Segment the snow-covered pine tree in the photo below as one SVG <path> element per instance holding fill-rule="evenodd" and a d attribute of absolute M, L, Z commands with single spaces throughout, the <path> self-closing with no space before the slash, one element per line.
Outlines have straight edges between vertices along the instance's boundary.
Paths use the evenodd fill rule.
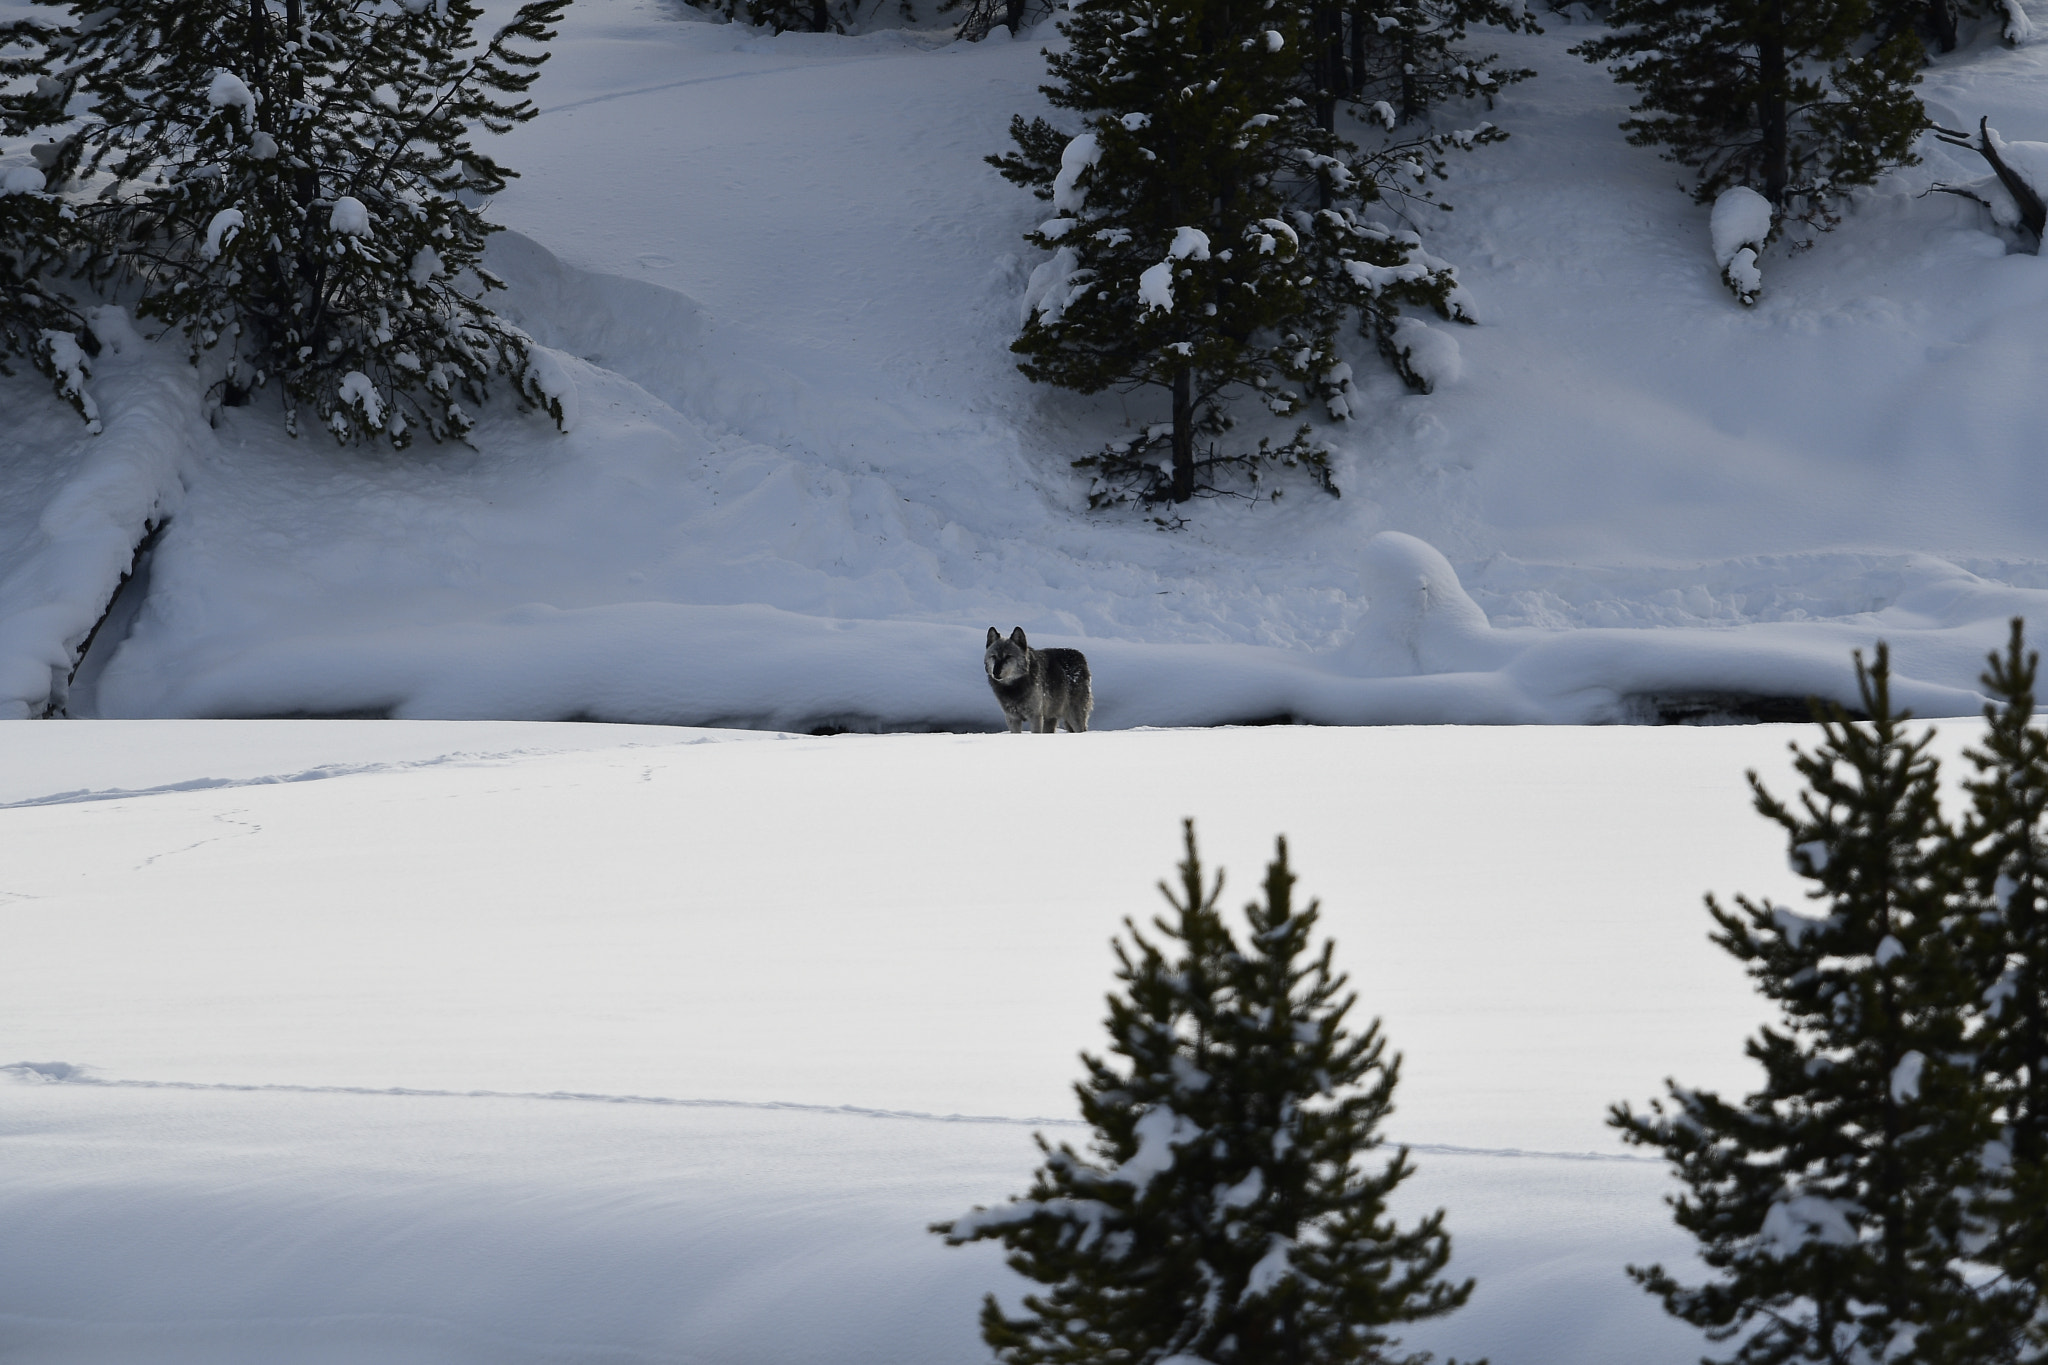
<path fill-rule="evenodd" d="M 2006 652 L 1992 655 L 1982 682 L 1996 704 L 1986 707 L 1988 726 L 1980 746 L 1968 751 L 1977 773 L 1965 785 L 1972 803 L 1959 844 L 1965 863 L 1966 903 L 1974 913 L 1970 939 L 1983 1013 L 1983 1030 L 1974 1041 L 1981 1076 L 1996 1106 L 2000 1131 L 1988 1162 L 1990 1187 L 1980 1213 L 1990 1223 L 1990 1243 L 1977 1254 L 2002 1273 L 1986 1292 L 1997 1319 L 2009 1325 L 2011 1347 L 1990 1359 L 2048 1363 L 2048 732 L 2035 719 L 2039 655 L 2026 649 L 2022 621 L 2015 618 Z"/>
<path fill-rule="evenodd" d="M 1915 91 L 1924 49 L 1910 30 L 1875 45 L 1865 38 L 1873 13 L 1869 0 L 1615 0 L 1609 34 L 1571 49 L 1586 60 L 1603 63 L 1641 96 L 1623 126 L 1632 145 L 1662 145 L 1665 157 L 1694 171 L 1694 200 L 1709 203 L 1728 187 L 1742 184 L 1763 194 L 1778 213 L 1825 227 L 1833 224 L 1829 204 L 1849 187 L 1872 183 L 1888 169 L 1917 163 L 1912 144 L 1928 121 Z"/>
<path fill-rule="evenodd" d="M 71 301 L 53 283 L 65 275 L 71 252 L 71 222 L 61 201 L 48 191 L 45 173 L 33 167 L 0 168 L 0 374 L 12 373 L 6 362 L 12 357 L 24 357 L 53 380 L 58 391 L 88 422 L 96 422 L 96 411 L 84 384 L 85 355 L 79 344 L 80 317 Z M 24 19 L 0 26 L 0 135 L 14 140 L 46 130 L 63 121 L 61 86 L 41 70 L 47 26 Z"/>
<path fill-rule="evenodd" d="M 1304 425 L 1278 446 L 1219 453 L 1215 440 L 1232 427 L 1231 404 L 1249 392 L 1276 416 L 1298 417 L 1304 391 L 1325 392 L 1339 371 L 1335 334 L 1348 308 L 1376 309 L 1390 359 L 1414 352 L 1413 339 L 1393 337 L 1401 304 L 1457 316 L 1455 273 L 1411 233 L 1371 221 L 1346 203 L 1313 212 L 1318 181 L 1352 190 L 1354 149 L 1319 124 L 1302 92 L 1298 14 L 1266 0 L 1093 0 L 1062 22 L 1069 50 L 1050 55 L 1049 102 L 1081 113 L 1081 131 L 1070 137 L 1042 119 L 1012 122 L 1016 151 L 989 159 L 1011 180 L 1032 187 L 1056 212 L 1027 238 L 1053 255 L 1033 272 L 1016 350 L 1030 377 L 1081 392 L 1154 386 L 1167 394 L 1167 421 L 1076 464 L 1098 472 L 1093 506 L 1128 499 L 1180 501 L 1224 490 L 1227 470 L 1248 471 L 1255 486 L 1263 466 L 1302 465 L 1332 493 L 1326 456 Z"/>
<path fill-rule="evenodd" d="M 1471 27 L 1486 24 L 1510 31 L 1541 31 L 1518 0 L 1303 0 L 1310 83 L 1318 92 L 1318 122 L 1335 132 L 1335 110 L 1347 103 L 1384 128 L 1413 123 L 1450 100 L 1481 99 L 1489 105 L 1501 88 L 1533 76 L 1533 70 L 1503 66 L 1496 54 L 1479 54 L 1464 48 Z"/>
<path fill-rule="evenodd" d="M 1089 1155 L 1039 1142 L 1047 1157 L 1026 1197 L 934 1227 L 953 1244 L 997 1238 L 1016 1271 L 1043 1287 L 1011 1318 L 991 1295 L 982 1315 L 983 1334 L 1005 1365 L 1079 1365 L 1111 1360 L 1146 1365 L 1189 1356 L 1217 1365 L 1401 1365 L 1428 1357 L 1402 1354 L 1386 1328 L 1450 1312 L 1472 1289 L 1440 1279 L 1450 1251 L 1441 1211 L 1404 1231 L 1385 1213 L 1386 1196 L 1411 1172 L 1405 1149 L 1377 1170 L 1366 1169 L 1399 1074 L 1375 1023 L 1355 1035 L 1345 1025 L 1354 1000 L 1331 964 L 1331 946 L 1314 944 L 1315 905 L 1295 911 L 1284 842 L 1268 873 L 1265 902 L 1249 907 L 1250 933 L 1240 946 L 1217 909 L 1222 878 L 1206 888 L 1190 822 L 1178 894 L 1162 884 L 1173 914 L 1155 919 L 1156 943 L 1129 923 L 1130 945 L 1117 944 L 1121 992 L 1108 1000 L 1112 1061 L 1084 1055 L 1088 1077 L 1075 1088 L 1096 1138 Z"/>
<path fill-rule="evenodd" d="M 1824 739 L 1811 753 L 1795 748 L 1795 767 L 1808 784 L 1795 809 L 1773 797 L 1751 773 L 1757 809 L 1785 830 L 1793 869 L 1812 882 L 1819 917 L 1739 896 L 1732 910 L 1708 897 L 1717 943 L 1740 960 L 1779 1015 L 1746 1045 L 1764 1073 L 1763 1088 L 1737 1102 L 1677 1085 L 1644 1115 L 1617 1104 L 1609 1120 L 1633 1143 L 1661 1149 L 1687 1190 L 1672 1201 L 1678 1225 L 1693 1235 L 1714 1278 L 1702 1286 L 1684 1286 L 1660 1265 L 1629 1270 L 1671 1313 L 1736 1346 L 1729 1360 L 1745 1365 L 1987 1362 L 1981 1309 L 1960 1267 L 1968 1199 L 1991 1116 L 1967 1056 L 1971 980 L 1959 941 L 1955 871 L 1927 734 L 1911 738 L 1890 703 L 1888 653 L 1881 643 L 1873 665 L 1856 664 L 1865 723 L 1832 706 L 1820 716 Z"/>
<path fill-rule="evenodd" d="M 275 381 L 295 432 L 301 407 L 341 440 L 382 437 L 401 447 L 421 428 L 437 439 L 466 433 L 494 375 L 507 375 L 521 394 L 562 421 L 560 377 L 534 360 L 529 339 L 486 307 L 481 295 L 500 284 L 480 265 L 489 225 L 477 207 L 513 174 L 474 146 L 472 128 L 501 133 L 536 112 L 525 98 L 567 0 L 530 0 L 481 47 L 472 32 L 483 11 L 468 0 L 189 0 L 37 0 L 71 10 L 71 23 L 47 41 L 44 70 L 71 96 L 89 97 L 92 110 L 51 159 L 52 182 L 91 182 L 92 195 L 72 204 L 92 249 L 85 275 L 97 288 L 138 291 L 137 312 L 183 331 L 197 361 L 224 345 L 219 390 L 229 404 Z"/>
<path fill-rule="evenodd" d="M 1300 241 L 1279 176 L 1297 149 L 1328 151 L 1328 142 L 1291 91 L 1295 36 L 1289 12 L 1257 0 L 1092 0 L 1062 20 L 1069 48 L 1049 53 L 1049 102 L 1082 114 L 1079 134 L 1064 137 L 1044 121 L 1012 121 L 1017 151 L 990 159 L 1009 179 L 1033 187 L 1056 212 L 1027 238 L 1054 255 L 1031 276 L 1022 334 L 1012 346 L 1030 378 L 1084 392 L 1154 386 L 1168 394 L 1168 419 L 1139 440 L 1086 461 L 1101 472 L 1094 501 L 1190 499 L 1227 465 L 1257 464 L 1257 455 L 1215 453 L 1214 440 L 1232 426 L 1227 394 L 1249 388 L 1277 415 L 1294 415 L 1301 396 L 1292 386 L 1337 363 L 1331 337 L 1299 329 L 1309 312 Z M 1307 458 L 1327 485 L 1323 458 L 1297 440 L 1286 458 Z M 1162 442 L 1170 452 L 1169 469 L 1158 470 L 1151 454 Z M 1212 441 L 1205 459 L 1196 450 L 1202 436 Z"/>

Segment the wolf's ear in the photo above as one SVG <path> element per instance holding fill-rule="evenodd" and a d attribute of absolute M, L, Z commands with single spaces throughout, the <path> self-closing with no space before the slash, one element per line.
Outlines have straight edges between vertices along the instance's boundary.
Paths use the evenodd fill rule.
<path fill-rule="evenodd" d="M 988 633 L 986 639 L 986 644 L 993 645 L 997 643 L 1001 637 L 997 628 L 992 626 L 988 628 Z"/>
<path fill-rule="evenodd" d="M 1020 626 L 1014 629 L 1010 637 L 1011 642 L 1020 648 L 1027 648 L 1024 629 Z"/>

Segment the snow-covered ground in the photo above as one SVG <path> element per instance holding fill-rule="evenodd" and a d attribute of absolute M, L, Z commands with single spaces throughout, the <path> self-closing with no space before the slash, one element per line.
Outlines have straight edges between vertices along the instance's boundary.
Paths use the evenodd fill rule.
<path fill-rule="evenodd" d="M 948 1252 L 923 1226 L 1024 1186 L 1032 1131 L 1066 1119 L 1076 1050 L 1097 1045 L 1110 938 L 1170 870 L 1183 814 L 1244 893 L 1282 831 L 1364 998 L 1408 1059 L 1392 1135 L 1419 1148 L 1409 1210 L 1447 1206 L 1474 1304 L 1412 1342 L 1505 1365 L 1681 1365 L 1703 1347 L 1622 1278 L 1623 1262 L 1687 1256 L 1660 1204 L 1664 1173 L 1612 1143 L 1604 1106 L 1657 1093 L 1663 1077 L 1739 1090 L 1757 1001 L 1706 939 L 1701 890 L 1797 894 L 1771 829 L 1748 812 L 1743 767 L 1783 779 L 1785 729 L 1469 728 L 1145 730 L 1277 717 L 1334 722 L 1589 722 L 1850 690 L 1849 650 L 1890 639 L 1902 698 L 1925 715 L 1971 714 L 1981 660 L 2017 612 L 2048 622 L 2048 495 L 2038 464 L 2048 404 L 2048 263 L 2009 250 L 1979 207 L 1923 189 L 1983 168 L 1938 144 L 1810 251 L 1767 250 L 1758 305 L 1741 309 L 1718 280 L 1706 214 L 1616 131 L 1625 96 L 1564 50 L 1590 30 L 1562 19 L 1496 46 L 1539 72 L 1491 114 L 1513 137 L 1461 164 L 1435 242 L 1463 271 L 1483 324 L 1458 331 L 1464 378 L 1416 397 L 1357 357 L 1366 393 L 1335 462 L 1341 501 L 1295 486 L 1279 502 L 1198 504 L 1181 530 L 1090 512 L 1068 461 L 1155 414 L 1140 397 L 1087 400 L 1030 387 L 1010 363 L 1037 204 L 981 163 L 1036 94 L 1051 30 L 969 46 L 926 31 L 770 38 L 662 0 L 578 0 L 536 93 L 544 112 L 494 149 L 525 175 L 493 205 L 506 306 L 575 380 L 571 431 L 495 409 L 474 445 L 389 454 L 288 438 L 263 406 L 207 413 L 202 374 L 103 314 L 96 438 L 32 376 L 0 380 L 0 713 L 156 718 L 0 729 L 0 1354 L 26 1362 L 932 1362 L 980 1359 L 974 1306 L 1005 1274 L 990 1247 Z M 976 665 L 989 624 L 1089 651 L 1103 733 L 1046 742 L 962 733 L 794 737 L 770 729 L 982 730 L 999 720 Z M 1927 75 L 1940 122 L 2048 140 L 2043 49 L 2001 50 L 1982 32 Z M 169 520 L 74 677 L 73 664 L 148 523 Z M 292 715 L 432 717 L 383 723 L 174 719 Z M 756 727 L 754 731 L 512 723 L 573 719 Z"/>
<path fill-rule="evenodd" d="M 1737 966 L 1706 942 L 1702 890 L 1798 896 L 1773 828 L 1748 810 L 1745 766 L 1787 791 L 1786 728 L 1247 728 L 1060 736 L 793 736 L 612 726 L 359 722 L 102 722 L 0 727 L 0 1355 L 23 1362 L 477 1361 L 932 1362 L 982 1359 L 973 1319 L 980 1293 L 1009 1283 L 992 1249 L 947 1250 L 923 1226 L 1024 1188 L 1034 1128 L 1070 1138 L 1077 1050 L 1099 1046 L 1113 934 L 1154 910 L 1186 814 L 1241 904 L 1282 832 L 1358 992 L 1407 1060 L 1390 1135 L 1419 1149 L 1407 1210 L 1448 1207 L 1461 1271 L 1481 1279 L 1471 1307 L 1411 1340 L 1505 1365 L 1685 1365 L 1703 1346 L 1622 1277 L 1624 1262 L 1687 1257 L 1662 1205 L 1663 1169 L 1620 1148 L 1601 1121 L 1608 1103 L 1659 1094 L 1664 1076 L 1735 1091 L 1750 1080 L 1740 1041 L 1763 1016 Z"/>
<path fill-rule="evenodd" d="M 1849 648 L 1889 637 L 1909 699 L 1925 713 L 1973 712 L 1977 665 L 2012 613 L 2048 614 L 2048 486 L 2038 476 L 2039 434 L 2048 423 L 2048 263 L 2010 251 L 1983 209 L 1927 185 L 1982 177 L 1972 154 L 1927 140 L 1925 162 L 1859 198 L 1841 228 L 1809 251 L 1767 250 L 1761 303 L 1743 310 L 1719 283 L 1705 211 L 1672 189 L 1673 168 L 1619 136 L 1626 94 L 1565 49 L 1592 30 L 1551 15 L 1548 34 L 1487 40 L 1539 72 L 1492 111 L 1512 139 L 1461 160 L 1432 240 L 1461 267 L 1483 325 L 1456 329 L 1465 378 L 1429 396 L 1410 395 L 1361 355 L 1362 416 L 1338 437 L 1341 501 L 1295 486 L 1278 503 L 1203 503 L 1171 534 L 1132 514 L 1090 515 L 1070 460 L 1153 414 L 1142 395 L 1084 400 L 1027 384 L 1007 351 L 1032 258 L 1020 238 L 1041 207 L 983 165 L 1013 113 L 1037 113 L 1047 24 L 1018 41 L 959 44 L 933 31 L 767 37 L 663 0 L 585 0 L 573 8 L 536 94 L 544 112 L 493 148 L 523 175 L 492 207 L 508 307 L 574 379 L 572 432 L 499 410 L 466 447 L 386 455 L 288 439 L 262 405 L 204 417 L 189 369 L 163 349 L 124 343 L 93 378 L 107 433 L 94 439 L 30 377 L 0 383 L 0 704 L 22 713 L 46 706 L 150 515 L 171 517 L 136 599 L 102 637 L 72 713 L 115 716 L 382 715 L 954 729 L 995 723 L 974 663 L 989 623 L 1091 650 L 1107 727 L 1290 717 L 1326 721 L 1575 721 L 1640 718 L 1699 696 L 1847 696 Z M 1927 73 L 1928 106 L 1942 123 L 2047 138 L 2042 49 L 2003 50 L 1988 27 Z"/>

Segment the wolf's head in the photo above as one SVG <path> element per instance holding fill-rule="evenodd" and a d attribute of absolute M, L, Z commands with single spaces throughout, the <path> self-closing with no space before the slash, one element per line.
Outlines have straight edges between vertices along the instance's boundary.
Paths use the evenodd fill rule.
<path fill-rule="evenodd" d="M 1005 685 L 1017 683 L 1025 679 L 1029 674 L 1028 648 L 1024 631 L 1018 626 L 1006 640 L 993 625 L 988 631 L 984 656 L 985 672 L 992 683 Z"/>

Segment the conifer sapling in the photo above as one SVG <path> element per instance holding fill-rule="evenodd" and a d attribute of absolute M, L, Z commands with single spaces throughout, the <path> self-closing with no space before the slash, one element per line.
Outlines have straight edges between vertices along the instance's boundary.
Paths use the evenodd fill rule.
<path fill-rule="evenodd" d="M 1371 1163 L 1399 1074 L 1375 1022 L 1354 1034 L 1346 1024 L 1356 1000 L 1332 965 L 1332 944 L 1315 942 L 1316 905 L 1295 909 L 1284 839 L 1240 943 L 1217 909 L 1222 879 L 1206 887 L 1190 822 L 1177 891 L 1162 885 L 1172 911 L 1116 945 L 1120 991 L 1109 998 L 1110 1057 L 1083 1056 L 1087 1076 L 1075 1089 L 1095 1137 L 1088 1153 L 1038 1140 L 1045 1157 L 1027 1196 L 934 1227 L 952 1243 L 999 1239 L 1012 1268 L 1039 1286 L 1013 1318 L 990 1295 L 982 1315 L 983 1335 L 1006 1365 L 1071 1365 L 1108 1360 L 1153 1365 L 1179 1355 L 1222 1365 L 1323 1365 L 1326 1361 L 1421 1365 L 1427 1355 L 1403 1353 L 1388 1328 L 1454 1311 L 1473 1289 L 1440 1278 L 1451 1252 L 1441 1210 L 1404 1230 L 1386 1212 L 1387 1197 L 1412 1172 L 1405 1148 L 1376 1168 Z"/>

